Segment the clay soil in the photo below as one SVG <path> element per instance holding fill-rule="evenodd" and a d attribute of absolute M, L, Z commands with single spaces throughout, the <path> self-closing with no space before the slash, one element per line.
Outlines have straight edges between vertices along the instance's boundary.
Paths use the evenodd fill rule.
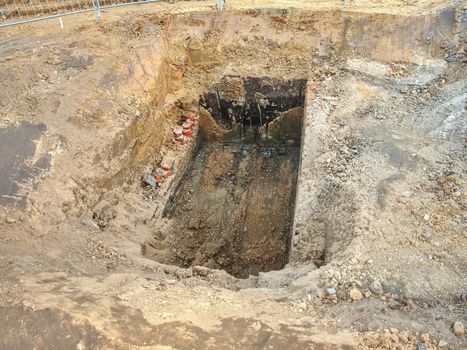
<path fill-rule="evenodd" d="M 66 17 L 63 30 L 55 20 L 0 30 L 0 349 L 465 349 L 467 287 L 465 153 L 467 74 L 465 51 L 466 14 L 462 3 L 439 1 L 378 1 L 345 8 L 338 1 L 238 1 L 226 2 L 225 11 L 216 13 L 213 2 L 197 1 L 150 4 L 109 11 L 97 25 L 92 14 Z M 163 158 L 175 159 L 175 167 L 159 188 L 148 187 L 141 178 L 158 170 Z M 194 135 L 181 144 L 172 133 L 186 115 L 197 115 Z M 273 88 L 292 81 L 289 91 Z M 267 88 L 254 85 L 266 80 Z"/>

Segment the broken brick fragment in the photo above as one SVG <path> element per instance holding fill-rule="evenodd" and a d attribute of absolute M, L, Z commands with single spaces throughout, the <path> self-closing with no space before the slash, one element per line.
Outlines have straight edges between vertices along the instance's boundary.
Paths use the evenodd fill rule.
<path fill-rule="evenodd" d="M 183 132 L 183 127 L 177 126 L 173 128 L 173 132 L 176 137 L 179 136 L 181 136 Z"/>
<path fill-rule="evenodd" d="M 193 126 L 193 122 L 190 120 L 185 121 L 182 125 L 183 131 L 187 130 L 191 130 L 192 126 Z"/>
<path fill-rule="evenodd" d="M 172 170 L 174 167 L 175 162 L 172 158 L 164 157 L 161 162 L 161 168 L 165 170 Z"/>

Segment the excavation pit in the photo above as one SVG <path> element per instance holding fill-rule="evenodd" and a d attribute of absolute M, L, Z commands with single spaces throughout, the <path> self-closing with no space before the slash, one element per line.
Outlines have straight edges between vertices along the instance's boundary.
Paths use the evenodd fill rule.
<path fill-rule="evenodd" d="M 301 79 L 283 81 L 269 78 L 225 76 L 200 98 L 200 132 L 197 147 L 188 166 L 164 212 L 169 221 L 168 227 L 156 231 L 154 237 L 143 246 L 145 255 L 163 263 L 186 267 L 198 265 L 225 270 L 232 275 L 243 278 L 265 271 L 282 269 L 287 262 L 292 231 L 297 179 L 299 166 L 305 80 Z"/>

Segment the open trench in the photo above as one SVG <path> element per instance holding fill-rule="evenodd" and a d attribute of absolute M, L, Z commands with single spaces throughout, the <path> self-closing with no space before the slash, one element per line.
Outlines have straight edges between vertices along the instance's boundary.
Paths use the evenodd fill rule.
<path fill-rule="evenodd" d="M 170 228 L 160 232 L 144 246 L 144 254 L 164 263 L 182 266 L 201 265 L 217 269 L 223 269 L 236 277 L 247 277 L 265 271 L 281 269 L 288 261 L 299 163 L 305 80 L 281 80 L 262 77 L 225 76 L 199 99 L 202 120 L 198 145 L 193 153 L 191 161 L 176 190 L 164 211 L 164 215 L 171 219 Z"/>
<path fill-rule="evenodd" d="M 159 164 L 164 155 L 161 150 L 171 141 L 171 128 L 187 110 L 199 117 L 199 133 L 194 137 L 191 151 L 179 159 L 176 172 L 167 191 L 156 196 L 164 197 L 161 214 L 144 221 L 152 237 L 142 239 L 142 252 L 144 256 L 164 264 L 186 267 L 199 265 L 224 270 L 237 277 L 244 278 L 261 272 L 281 269 L 290 261 L 323 266 L 348 245 L 356 226 L 352 194 L 341 188 L 322 189 L 326 194 L 311 206 L 308 185 L 302 196 L 297 197 L 304 136 L 308 85 L 352 72 L 381 85 L 390 81 L 390 76 L 372 76 L 375 62 L 391 65 L 395 62 L 406 62 L 409 67 L 421 57 L 439 57 L 444 51 L 445 39 L 454 27 L 454 11 L 445 11 L 437 15 L 418 17 L 367 15 L 326 13 L 323 18 L 313 15 L 313 22 L 307 17 L 285 15 L 290 27 L 282 26 L 279 14 L 261 17 L 244 14 L 222 14 L 205 21 L 203 13 L 172 17 L 168 24 L 166 36 L 157 41 L 136 48 L 128 66 L 131 76 L 149 97 L 149 102 L 140 107 L 141 115 L 115 136 L 109 157 L 116 165 L 112 176 L 100 176 L 101 185 L 108 188 L 116 187 L 128 178 L 141 176 L 143 164 Z M 361 72 L 346 66 L 347 58 L 366 66 Z M 388 29 L 388 22 L 407 30 L 398 33 Z M 308 170 L 319 155 L 309 151 Z M 264 61 L 248 62 L 259 54 Z M 218 28 L 223 28 L 220 35 L 211 34 Z M 189 36 L 183 31 L 191 27 Z M 379 36 L 369 35 L 378 31 Z"/>
<path fill-rule="evenodd" d="M 462 348 L 464 339 L 451 333 L 453 321 L 465 319 L 465 203 L 465 50 L 465 25 L 455 19 L 466 15 L 463 7 L 413 15 L 402 7 L 399 14 L 372 13 L 374 4 L 362 12 L 352 7 L 327 11 L 295 8 L 271 9 L 252 3 L 245 9 L 229 8 L 217 11 L 187 1 L 167 5 L 196 7 L 186 12 L 150 8 L 107 16 L 96 26 L 90 18 L 66 17 L 64 29 L 45 21 L 37 30 L 18 29 L 0 39 L 0 107 L 0 271 L 0 349 L 91 349 L 98 348 L 255 349 L 368 348 L 349 343 L 370 330 L 381 334 L 378 348 L 415 349 L 422 339 L 428 349 L 440 348 L 438 340 L 447 340 L 451 349 Z M 175 158 L 176 168 L 160 187 L 147 187 L 142 178 L 159 170 L 163 159 Z M 182 116 L 197 115 L 196 130 L 187 143 L 174 142 L 173 129 L 183 127 Z M 402 343 L 407 331 L 418 336 Z M 344 335 L 349 345 L 338 344 Z"/>
<path fill-rule="evenodd" d="M 448 300 L 464 286 L 456 282 L 462 255 L 451 225 L 438 226 L 449 242 L 432 249 L 417 239 L 432 218 L 442 221 L 452 213 L 432 210 L 440 188 L 430 194 L 426 186 L 437 186 L 437 176 L 450 174 L 461 154 L 456 145 L 465 141 L 454 112 L 462 110 L 464 91 L 453 60 L 458 60 L 453 11 L 417 16 L 396 16 L 335 12 L 304 13 L 252 11 L 171 15 L 161 38 L 150 38 L 154 19 L 149 17 L 137 25 L 142 37 L 128 54 L 126 44 L 117 56 L 121 70 L 111 75 L 113 58 L 105 64 L 64 70 L 73 73 L 68 84 L 46 83 L 60 91 L 78 85 L 59 101 L 64 105 L 79 105 L 83 114 L 67 108 L 45 116 L 44 125 L 33 120 L 9 124 L 0 131 L 5 147 L 0 147 L 0 205 L 33 206 L 31 219 L 11 215 L 0 228 L 12 238 L 0 246 L 8 255 L 3 267 L 13 291 L 28 290 L 27 305 L 38 305 L 38 318 L 21 309 L 19 321 L 30 319 L 38 328 L 27 341 L 36 346 L 48 325 L 69 324 L 66 317 L 46 319 L 40 310 L 60 309 L 80 317 L 78 324 L 87 319 L 111 338 L 119 337 L 132 346 L 160 344 L 181 348 L 203 348 L 214 339 L 209 348 L 229 348 L 244 337 L 257 337 L 258 349 L 271 340 L 270 333 L 258 332 L 257 319 L 293 320 L 271 301 L 283 300 L 301 315 L 329 303 L 335 306 L 324 321 L 339 319 L 347 329 L 399 327 L 400 319 L 374 318 L 387 312 L 426 317 L 404 304 L 406 295 L 415 301 Z M 161 187 L 147 187 L 140 179 L 157 168 L 168 154 L 176 159 L 176 169 Z M 184 146 L 173 142 L 173 131 L 186 113 L 197 114 L 197 131 Z M 50 341 L 77 349 L 84 336 L 73 329 L 64 331 L 50 328 Z M 228 321 L 227 316 L 238 322 L 251 318 L 252 326 L 214 331 L 203 320 Z M 388 306 L 363 310 L 363 299 L 357 304 L 337 303 L 351 298 L 356 287 L 371 306 L 390 293 Z M 15 309 L 4 309 L 6 345 L 23 341 L 8 323 Z M 429 165 L 443 158 L 439 149 L 445 141 L 453 160 L 448 171 Z M 304 349 L 316 346 L 284 338 L 276 348 Z M 29 260 L 38 251 L 42 258 L 46 249 L 54 260 Z M 47 90 L 41 84 L 36 90 L 39 108 Z M 437 260 L 413 260 L 413 252 L 427 254 Z M 19 246 L 28 259 L 12 259 Z M 458 185 L 444 178 L 444 192 Z M 107 32 L 128 30 L 120 22 Z M 82 92 L 83 107 L 71 97 Z M 374 297 L 371 291 L 375 281 L 380 283 Z M 43 64 L 51 76 L 56 67 Z M 302 330 L 314 332 L 307 320 Z M 18 106 L 22 107 L 24 95 L 18 94 Z M 41 110 L 32 104 L 30 108 L 38 115 Z M 446 271 L 439 274 L 439 261 Z M 427 230 L 429 237 L 441 234 Z M 280 328 L 281 338 L 289 331 Z M 436 250 L 450 253 L 437 256 Z"/>

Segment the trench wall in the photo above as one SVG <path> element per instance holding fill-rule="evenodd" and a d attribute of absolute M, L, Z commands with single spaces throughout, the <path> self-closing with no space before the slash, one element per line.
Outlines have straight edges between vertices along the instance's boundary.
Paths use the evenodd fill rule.
<path fill-rule="evenodd" d="M 347 13 L 333 11 L 310 13 L 297 10 L 284 11 L 208 12 L 197 12 L 172 16 L 168 19 L 164 35 L 158 39 L 148 39 L 148 43 L 132 50 L 128 65 L 128 86 L 141 89 L 146 101 L 141 108 L 141 114 L 126 128 L 117 133 L 112 143 L 110 157 L 120 164 L 110 177 L 102 182 L 108 186 L 119 184 L 127 177 L 139 176 L 143 166 L 156 157 L 166 138 L 167 121 L 175 117 L 182 107 L 179 102 L 197 98 L 213 82 L 223 75 L 228 74 L 304 78 L 315 66 L 337 61 L 342 57 L 360 57 L 383 62 L 418 62 L 423 58 L 443 57 L 454 53 L 458 48 L 459 39 L 452 33 L 457 30 L 454 9 L 447 9 L 437 13 L 417 16 Z"/>

